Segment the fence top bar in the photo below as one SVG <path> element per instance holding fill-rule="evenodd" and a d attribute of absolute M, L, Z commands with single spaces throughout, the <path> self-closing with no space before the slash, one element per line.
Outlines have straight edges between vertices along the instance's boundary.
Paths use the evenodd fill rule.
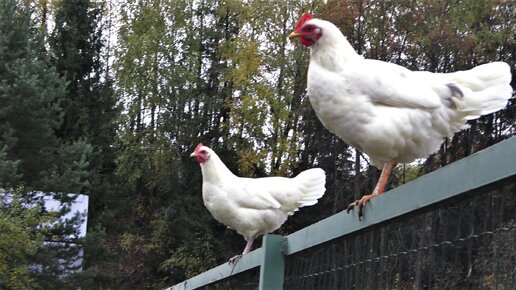
<path fill-rule="evenodd" d="M 263 257 L 263 248 L 259 248 L 247 254 L 242 256 L 240 260 L 235 264 L 231 265 L 227 262 L 209 270 L 191 278 L 173 286 L 165 289 L 166 290 L 178 290 L 195 289 L 226 278 L 259 266 L 261 265 Z"/>
<path fill-rule="evenodd" d="M 516 137 L 512 137 L 476 153 L 428 174 L 427 174 L 371 200 L 365 207 L 365 216 L 359 222 L 356 209 L 347 214 L 345 210 L 287 236 L 287 249 L 285 254 L 289 255 L 305 249 L 368 227 L 405 214 L 415 210 L 459 195 L 464 193 L 512 176 L 516 176 Z"/>

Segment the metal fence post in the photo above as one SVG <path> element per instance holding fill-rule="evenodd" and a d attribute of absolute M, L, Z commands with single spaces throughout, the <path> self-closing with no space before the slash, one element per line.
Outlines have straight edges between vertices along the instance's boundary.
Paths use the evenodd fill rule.
<path fill-rule="evenodd" d="M 264 249 L 263 254 L 263 261 L 260 268 L 260 273 L 259 290 L 277 290 L 283 289 L 284 271 L 284 255 L 282 247 L 286 241 L 285 237 L 278 235 L 266 235 L 263 237 L 262 248 Z"/>

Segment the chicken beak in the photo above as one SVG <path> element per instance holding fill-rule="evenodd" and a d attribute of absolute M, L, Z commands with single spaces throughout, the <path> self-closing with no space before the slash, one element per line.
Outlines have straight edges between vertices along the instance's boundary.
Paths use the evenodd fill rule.
<path fill-rule="evenodd" d="M 300 34 L 294 31 L 294 32 L 291 33 L 288 37 L 289 39 L 293 39 L 301 36 Z"/>
<path fill-rule="evenodd" d="M 194 153 L 191 153 L 190 157 L 195 158 L 193 157 L 197 157 L 197 155 L 194 151 Z"/>

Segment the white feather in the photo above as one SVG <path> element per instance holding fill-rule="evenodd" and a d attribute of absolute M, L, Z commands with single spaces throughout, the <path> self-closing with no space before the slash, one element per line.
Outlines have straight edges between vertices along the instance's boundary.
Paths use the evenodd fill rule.
<path fill-rule="evenodd" d="M 346 142 L 369 155 L 373 164 L 380 168 L 388 161 L 403 163 L 427 156 L 437 150 L 445 137 L 467 127 L 466 121 L 504 108 L 512 94 L 510 69 L 507 63 L 497 62 L 478 66 L 470 70 L 444 74 L 425 72 L 415 72 L 394 64 L 375 60 L 365 59 L 356 53 L 337 27 L 331 23 L 320 19 L 312 19 L 305 23 L 317 26 L 322 32 L 322 36 L 311 47 L 310 61 L 308 73 L 308 93 L 312 106 L 323 125 Z"/>

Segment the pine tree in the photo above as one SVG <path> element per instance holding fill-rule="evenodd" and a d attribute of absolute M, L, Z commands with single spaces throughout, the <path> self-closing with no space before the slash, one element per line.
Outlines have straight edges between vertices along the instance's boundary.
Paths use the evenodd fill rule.
<path fill-rule="evenodd" d="M 17 168 L 18 172 L 30 186 L 41 187 L 43 178 L 48 172 L 48 166 L 59 145 L 58 139 L 54 135 L 53 129 L 58 126 L 61 115 L 59 104 L 59 97 L 64 91 L 64 83 L 55 73 L 41 54 L 42 46 L 38 35 L 30 29 L 28 15 L 16 8 L 14 1 L 2 1 L 0 24 L 0 74 L 2 81 L 0 85 L 0 124 L 1 128 L 0 145 L 5 155 L 4 160 L 19 161 Z"/>
<path fill-rule="evenodd" d="M 13 203 L 20 201 L 25 206 L 40 206 L 40 210 L 27 215 L 11 215 L 12 219 L 10 227 L 17 226 L 26 231 L 38 232 L 45 244 L 37 243 L 23 262 L 26 268 L 30 265 L 35 265 L 30 272 L 32 289 L 49 289 L 49 284 L 64 289 L 71 286 L 71 275 L 63 275 L 77 269 L 70 264 L 78 255 L 78 248 L 54 246 L 48 242 L 55 241 L 66 244 L 78 243 L 77 224 L 81 222 L 80 216 L 65 223 L 59 222 L 44 226 L 33 221 L 44 223 L 47 212 L 42 206 L 42 195 L 37 191 L 43 191 L 65 204 L 73 201 L 74 197 L 67 193 L 78 193 L 88 187 L 87 173 L 88 159 L 92 149 L 90 145 L 82 140 L 73 141 L 63 140 L 55 134 L 61 124 L 63 112 L 60 104 L 65 93 L 66 83 L 57 73 L 50 63 L 39 28 L 34 25 L 30 11 L 14 0 L 0 1 L 0 80 L 0 148 L 0 186 L 4 198 L 13 193 Z M 66 214 L 66 209 L 54 215 L 55 219 Z"/>
<path fill-rule="evenodd" d="M 59 137 L 70 142 L 85 140 L 94 147 L 88 168 L 89 187 L 86 193 L 90 196 L 89 225 L 88 237 L 85 246 L 85 269 L 81 274 L 84 281 L 83 287 L 98 288 L 109 282 L 102 270 L 103 263 L 108 257 L 108 251 L 103 247 L 106 226 L 115 232 L 118 227 L 114 217 L 123 205 L 117 195 L 117 183 L 114 175 L 115 165 L 115 157 L 114 140 L 116 132 L 116 120 L 119 110 L 116 104 L 116 97 L 113 91 L 111 76 L 104 68 L 107 61 L 103 59 L 104 42 L 102 20 L 104 5 L 87 0 L 64 0 L 58 2 L 55 11 L 55 26 L 49 39 L 52 60 L 58 72 L 68 82 L 66 92 L 61 101 L 63 109 L 63 121 L 57 131 Z"/>

